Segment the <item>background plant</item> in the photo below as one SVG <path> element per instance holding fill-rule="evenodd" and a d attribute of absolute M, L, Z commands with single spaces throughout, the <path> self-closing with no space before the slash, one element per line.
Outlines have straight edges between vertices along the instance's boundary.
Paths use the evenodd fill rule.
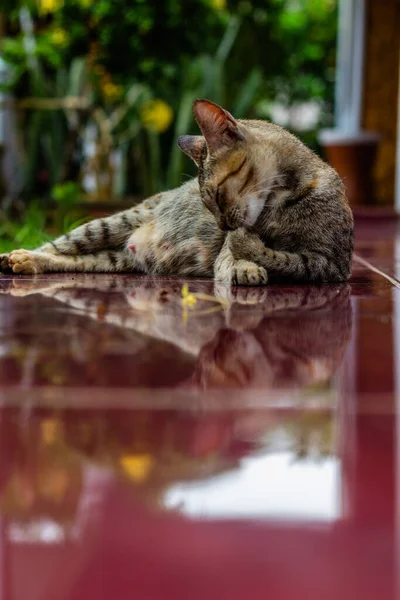
<path fill-rule="evenodd" d="M 135 195 L 139 197 L 176 185 L 195 171 L 176 145 L 177 135 L 197 131 L 191 112 L 192 99 L 201 96 L 221 103 L 237 116 L 276 119 L 299 134 L 317 151 L 316 134 L 319 127 L 331 124 L 332 114 L 336 35 L 336 0 L 154 0 L 3 0 L 6 28 L 0 47 L 1 55 L 8 65 L 7 80 L 2 87 L 19 103 L 19 132 L 23 171 L 20 195 L 25 198 L 40 197 L 43 208 L 47 198 L 54 202 L 53 186 L 74 182 L 78 200 L 83 191 L 94 199 L 119 198 Z M 304 127 L 297 116 L 303 103 L 311 105 L 315 113 L 314 122 Z M 43 102 L 60 101 L 52 110 L 43 109 Z M 91 192 L 84 182 L 99 179 Z M 79 99 L 78 104 L 68 105 L 68 99 Z"/>

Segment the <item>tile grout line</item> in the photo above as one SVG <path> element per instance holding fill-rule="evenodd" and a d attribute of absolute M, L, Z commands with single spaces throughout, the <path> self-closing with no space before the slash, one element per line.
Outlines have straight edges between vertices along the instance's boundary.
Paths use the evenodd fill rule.
<path fill-rule="evenodd" d="M 353 254 L 353 261 L 365 267 L 389 281 L 392 285 L 398 289 L 400 289 L 400 281 L 392 277 L 373 265 L 368 261 L 364 259 L 356 254 Z"/>

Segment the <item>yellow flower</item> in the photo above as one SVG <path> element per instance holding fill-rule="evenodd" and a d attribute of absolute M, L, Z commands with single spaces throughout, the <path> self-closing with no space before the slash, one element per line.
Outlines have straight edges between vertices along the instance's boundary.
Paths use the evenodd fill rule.
<path fill-rule="evenodd" d="M 110 102 L 113 102 L 119 99 L 123 94 L 124 90 L 123 86 L 115 84 L 111 81 L 106 81 L 102 87 L 102 92 L 105 99 Z"/>
<path fill-rule="evenodd" d="M 170 106 L 162 100 L 156 98 L 155 100 L 149 101 L 144 104 L 141 111 L 141 116 L 143 124 L 150 129 L 158 133 L 161 133 L 168 129 L 173 119 L 173 112 Z"/>
<path fill-rule="evenodd" d="M 229 306 L 226 300 L 205 294 L 201 293 L 192 293 L 190 292 L 187 284 L 184 284 L 181 291 L 182 295 L 181 302 L 180 300 L 183 311 L 182 312 L 182 316 L 185 326 L 189 317 L 189 311 L 194 307 L 198 300 L 203 301 L 215 303 L 218 305 L 209 309 L 195 311 L 191 311 L 191 315 L 204 315 L 221 309 L 225 306 Z"/>
<path fill-rule="evenodd" d="M 64 0 L 38 0 L 39 8 L 39 12 L 44 15 L 44 14 L 48 14 L 53 13 L 60 9 L 63 6 Z"/>
<path fill-rule="evenodd" d="M 68 41 L 69 37 L 67 33 L 64 29 L 60 28 L 56 28 L 52 33 L 51 36 L 51 40 L 54 45 L 61 46 L 65 46 Z"/>
<path fill-rule="evenodd" d="M 51 445 L 53 444 L 62 437 L 62 430 L 59 421 L 53 418 L 49 418 L 44 420 L 41 424 L 41 436 L 43 441 L 45 445 Z"/>
<path fill-rule="evenodd" d="M 225 9 L 227 4 L 226 0 L 210 0 L 210 3 L 212 7 L 216 10 L 223 10 Z"/>
<path fill-rule="evenodd" d="M 144 481 L 147 477 L 153 465 L 153 459 L 151 455 L 147 454 L 140 454 L 136 455 L 128 455 L 124 456 L 120 459 L 120 463 L 123 470 L 130 479 L 138 483 Z"/>
<path fill-rule="evenodd" d="M 188 308 L 192 307 L 196 304 L 197 300 L 194 294 L 189 292 L 188 284 L 184 284 L 182 288 L 182 296 L 181 303 L 183 307 Z"/>

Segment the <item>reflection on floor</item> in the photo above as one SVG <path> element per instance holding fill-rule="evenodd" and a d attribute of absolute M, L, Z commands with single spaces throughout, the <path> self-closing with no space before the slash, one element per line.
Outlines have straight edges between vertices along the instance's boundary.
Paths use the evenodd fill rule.
<path fill-rule="evenodd" d="M 183 280 L 129 276 L 75 276 L 0 277 L 0 320 L 0 496 L 1 500 L 0 595 L 8 600 L 159 599 L 362 599 L 393 599 L 399 591 L 396 533 L 400 524 L 398 428 L 399 401 L 398 356 L 400 348 L 400 235 L 396 223 L 359 223 L 353 277 L 350 285 L 288 286 L 231 290 L 204 280 L 189 281 L 190 302 L 182 302 Z"/>

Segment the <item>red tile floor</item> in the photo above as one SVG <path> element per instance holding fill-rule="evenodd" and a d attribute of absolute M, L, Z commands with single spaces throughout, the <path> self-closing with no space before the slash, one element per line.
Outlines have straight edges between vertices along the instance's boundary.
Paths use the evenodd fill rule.
<path fill-rule="evenodd" d="M 182 280 L 125 276 L 0 277 L 0 511 L 0 599 L 5 600 L 123 600 L 128 599 L 204 600 L 389 600 L 400 596 L 400 228 L 391 221 L 366 220 L 357 224 L 357 244 L 353 278 L 349 285 L 280 287 L 229 290 L 201 280 L 189 281 L 190 292 L 212 295 L 220 301 L 200 300 L 184 311 L 181 302 Z"/>

